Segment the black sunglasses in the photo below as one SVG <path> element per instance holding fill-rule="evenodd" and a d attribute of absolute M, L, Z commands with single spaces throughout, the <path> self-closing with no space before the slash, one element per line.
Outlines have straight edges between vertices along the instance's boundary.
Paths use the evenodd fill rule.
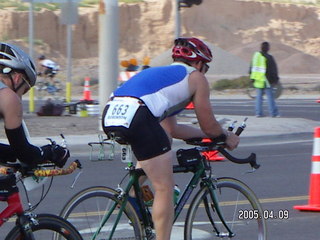
<path fill-rule="evenodd" d="M 208 71 L 210 67 L 209 65 L 205 63 L 206 64 L 203 64 L 200 70 L 200 72 L 203 72 L 201 73 L 206 74 Z"/>

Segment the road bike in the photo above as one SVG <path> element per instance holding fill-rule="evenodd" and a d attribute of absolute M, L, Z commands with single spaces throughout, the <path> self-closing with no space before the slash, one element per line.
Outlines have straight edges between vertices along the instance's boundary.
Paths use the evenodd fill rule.
<path fill-rule="evenodd" d="M 64 96 L 64 87 L 61 81 L 53 76 L 45 76 L 44 78 L 37 80 L 36 85 L 35 87 L 37 91 L 37 95 L 38 99 L 42 99 L 45 97 L 43 96 L 48 96 L 58 100 L 62 99 Z"/>
<path fill-rule="evenodd" d="M 283 89 L 283 87 L 281 83 L 279 82 L 276 84 L 272 85 L 273 93 L 275 99 L 279 98 L 281 96 Z M 255 99 L 256 97 L 256 88 L 255 88 L 252 86 L 251 86 L 246 89 L 246 93 L 250 98 Z"/>
<path fill-rule="evenodd" d="M 254 193 L 247 185 L 238 179 L 227 177 L 214 177 L 211 164 L 201 153 L 211 151 L 218 151 L 232 162 L 240 164 L 249 163 L 252 168 L 252 172 L 260 167 L 256 162 L 256 156 L 253 152 L 248 158 L 238 159 L 228 153 L 220 144 L 208 139 L 187 139 L 186 144 L 196 145 L 188 149 L 178 149 L 177 154 L 178 165 L 173 165 L 173 174 L 184 173 L 192 173 L 192 176 L 175 206 L 175 223 L 184 207 L 188 207 L 184 228 L 183 239 L 190 240 L 199 239 L 203 240 L 208 239 L 267 240 L 266 225 L 262 207 Z M 116 189 L 104 186 L 96 186 L 87 188 L 74 195 L 66 204 L 59 215 L 71 222 L 78 230 L 84 239 L 138 239 L 148 240 L 155 239 L 155 235 L 151 216 L 152 208 L 143 201 L 143 195 L 138 179 L 145 174 L 142 169 L 136 169 L 131 160 L 127 166 L 128 173 L 120 183 Z M 121 159 L 131 159 L 130 146 L 122 139 L 114 140 L 122 144 Z M 133 187 L 138 202 L 133 203 L 128 197 Z M 193 190 L 198 186 L 198 192 L 191 197 Z M 191 204 L 187 206 L 187 200 L 191 198 Z M 121 186 L 126 179 L 128 183 L 123 187 Z M 247 213 L 242 214 L 243 210 Z"/>
<path fill-rule="evenodd" d="M 40 204 L 48 193 L 52 183 L 52 179 L 46 192 L 43 188 L 42 194 L 39 199 L 38 203 L 31 205 L 27 191 L 36 186 L 42 186 L 46 178 L 56 176 L 70 174 L 78 168 L 81 168 L 81 164 L 78 160 L 74 160 L 67 168 L 56 169 L 54 163 L 48 163 L 38 164 L 36 168 L 31 168 L 24 164 L 19 162 L 2 164 L 3 165 L 0 169 L 0 201 L 7 202 L 8 206 L 0 213 L 0 226 L 1 226 L 12 217 L 16 217 L 15 225 L 7 235 L 4 240 L 71 240 L 82 240 L 81 236 L 74 226 L 64 219 L 56 215 L 44 213 L 38 214 L 34 212 L 35 208 Z M 21 199 L 17 183 L 21 183 L 25 191 L 28 202 L 28 207 L 24 209 Z"/>

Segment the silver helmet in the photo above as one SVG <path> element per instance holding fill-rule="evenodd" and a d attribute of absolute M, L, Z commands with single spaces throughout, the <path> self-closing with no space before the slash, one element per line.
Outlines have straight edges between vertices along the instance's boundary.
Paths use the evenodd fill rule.
<path fill-rule="evenodd" d="M 27 80 L 31 87 L 35 85 L 36 79 L 36 72 L 34 64 L 29 56 L 22 50 L 18 47 L 14 45 L 6 43 L 1 42 L 0 45 L 0 65 L 2 65 L 12 69 L 13 70 L 17 70 L 23 72 L 24 72 L 27 77 L 26 82 Z M 8 72 L 3 72 L 6 73 Z"/>

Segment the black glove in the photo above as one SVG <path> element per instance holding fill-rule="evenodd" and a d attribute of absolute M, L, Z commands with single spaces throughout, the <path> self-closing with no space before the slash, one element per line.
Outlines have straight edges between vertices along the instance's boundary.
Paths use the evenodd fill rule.
<path fill-rule="evenodd" d="M 57 166 L 60 168 L 62 168 L 63 167 L 70 156 L 70 153 L 68 149 L 60 146 L 58 145 L 53 145 L 49 144 L 41 147 L 41 148 L 43 152 L 43 158 L 44 160 L 48 160 L 52 162 Z"/>

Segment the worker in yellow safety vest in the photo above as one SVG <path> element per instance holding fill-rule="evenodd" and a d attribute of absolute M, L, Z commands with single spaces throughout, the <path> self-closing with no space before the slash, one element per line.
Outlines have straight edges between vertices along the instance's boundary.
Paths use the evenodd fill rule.
<path fill-rule="evenodd" d="M 268 42 L 263 42 L 261 45 L 261 51 L 254 53 L 251 63 L 250 70 L 250 78 L 253 82 L 253 85 L 256 89 L 256 94 L 255 111 L 256 117 L 264 117 L 262 105 L 263 103 L 263 94 L 267 94 L 269 110 L 271 117 L 280 117 L 279 112 L 276 104 L 274 98 L 272 84 L 276 84 L 279 80 L 277 68 L 274 58 L 268 53 L 270 46 Z"/>

